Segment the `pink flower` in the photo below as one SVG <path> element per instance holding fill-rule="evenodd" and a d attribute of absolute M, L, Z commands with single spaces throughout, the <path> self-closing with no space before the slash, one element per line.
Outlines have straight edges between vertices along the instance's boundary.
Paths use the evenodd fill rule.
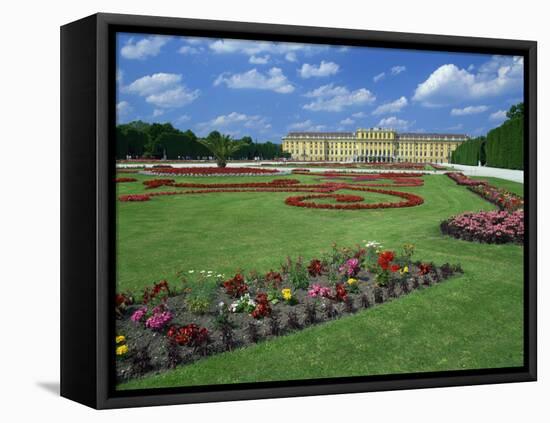
<path fill-rule="evenodd" d="M 169 311 L 161 311 L 163 312 L 158 312 L 154 314 L 146 320 L 145 325 L 148 328 L 155 330 L 160 330 L 173 319 L 173 314 Z"/>
<path fill-rule="evenodd" d="M 142 320 L 145 315 L 147 311 L 147 309 L 146 307 L 142 307 L 134 312 L 131 317 L 131 320 L 136 323 L 138 323 Z"/>

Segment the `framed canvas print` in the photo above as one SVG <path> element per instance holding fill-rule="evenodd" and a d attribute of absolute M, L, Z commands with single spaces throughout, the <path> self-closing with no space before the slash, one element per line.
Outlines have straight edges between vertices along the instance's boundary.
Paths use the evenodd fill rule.
<path fill-rule="evenodd" d="M 62 160 L 61 395 L 95 408 L 107 408 L 536 380 L 536 42 L 106 14 L 97 14 L 61 27 L 61 150 Z"/>

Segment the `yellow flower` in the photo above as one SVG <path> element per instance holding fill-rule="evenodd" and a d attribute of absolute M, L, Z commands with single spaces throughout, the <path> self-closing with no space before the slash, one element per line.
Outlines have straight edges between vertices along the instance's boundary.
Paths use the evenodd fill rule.
<path fill-rule="evenodd" d="M 400 270 L 400 274 L 402 275 L 409 272 L 408 266 L 407 265 L 405 266 Z"/>
<path fill-rule="evenodd" d="M 354 285 L 357 284 L 358 280 L 354 278 L 349 278 L 347 282 L 349 286 L 350 285 Z"/>
<path fill-rule="evenodd" d="M 119 356 L 125 355 L 128 351 L 128 346 L 126 345 L 121 345 L 117 347 L 115 353 L 116 351 L 116 355 Z"/>
<path fill-rule="evenodd" d="M 120 344 L 125 342 L 126 340 L 125 336 L 121 335 L 120 335 L 115 338 L 115 340 L 116 344 Z"/>
<path fill-rule="evenodd" d="M 282 294 L 284 300 L 289 301 L 292 297 L 291 289 L 287 288 L 281 290 Z"/>

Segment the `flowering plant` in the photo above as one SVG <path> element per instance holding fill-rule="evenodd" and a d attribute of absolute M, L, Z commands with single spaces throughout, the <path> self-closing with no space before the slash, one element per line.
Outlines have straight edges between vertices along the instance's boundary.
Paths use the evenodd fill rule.
<path fill-rule="evenodd" d="M 525 226 L 524 225 L 524 210 L 517 210 L 513 212 L 503 211 L 492 211 L 473 213 L 464 213 L 454 217 L 441 223 L 440 228 L 443 233 L 468 241 L 476 241 L 480 242 L 500 244 L 512 242 L 522 244 L 524 241 Z"/>
<path fill-rule="evenodd" d="M 347 289 L 351 292 L 355 293 L 359 292 L 358 281 L 358 279 L 354 278 L 349 278 L 347 281 Z"/>
<path fill-rule="evenodd" d="M 174 326 L 170 327 L 167 333 L 167 337 L 173 342 L 181 346 L 201 347 L 208 343 L 209 337 L 209 333 L 207 329 L 203 327 L 202 328 L 195 324 L 192 323 L 182 327 Z"/>
<path fill-rule="evenodd" d="M 355 258 L 351 258 L 347 260 L 346 261 L 346 262 L 340 266 L 339 271 L 345 273 L 347 276 L 352 277 L 356 276 L 360 269 L 360 264 L 359 259 Z"/>
<path fill-rule="evenodd" d="M 329 298 L 332 296 L 331 289 L 327 287 L 324 287 L 319 284 L 313 284 L 308 291 L 308 296 L 313 298 L 320 297 Z"/>
<path fill-rule="evenodd" d="M 145 322 L 145 327 L 154 330 L 162 330 L 173 318 L 173 314 L 162 305 L 154 308 L 152 314 Z"/>
<path fill-rule="evenodd" d="M 401 267 L 396 263 L 392 263 L 395 259 L 395 253 L 392 251 L 386 250 L 388 251 L 383 251 L 378 254 L 378 259 L 377 261 L 379 268 L 377 272 L 377 282 L 381 285 L 385 285 L 389 282 L 390 278 L 390 273 L 394 273 L 400 270 Z"/>
<path fill-rule="evenodd" d="M 325 270 L 323 265 L 321 261 L 317 259 L 312 259 L 309 264 L 307 268 L 309 275 L 313 277 L 320 276 Z"/>
<path fill-rule="evenodd" d="M 115 183 L 121 183 L 132 182 L 136 182 L 137 180 L 137 179 L 129 177 L 118 177 L 120 178 L 115 178 Z"/>
<path fill-rule="evenodd" d="M 128 353 L 128 349 L 129 350 L 127 345 L 123 344 L 124 345 L 119 345 L 116 347 L 115 352 L 116 356 L 122 356 Z"/>
<path fill-rule="evenodd" d="M 250 293 L 246 293 L 237 300 L 230 304 L 229 310 L 234 313 L 241 313 L 239 312 L 251 313 L 256 307 L 256 303 L 250 297 Z"/>
<path fill-rule="evenodd" d="M 237 273 L 234 277 L 223 282 L 223 285 L 228 295 L 234 298 L 236 298 L 248 292 L 248 285 L 245 283 L 243 275 L 241 273 Z"/>
<path fill-rule="evenodd" d="M 147 194 L 131 194 L 129 195 L 123 195 L 119 196 L 119 201 L 124 202 L 138 202 L 149 201 L 151 197 Z"/>
<path fill-rule="evenodd" d="M 418 267 L 418 274 L 421 275 L 425 275 L 431 272 L 433 268 L 432 264 L 428 263 L 420 263 Z"/>
<path fill-rule="evenodd" d="M 338 301 L 345 301 L 347 298 L 347 291 L 343 283 L 338 283 L 335 288 L 335 292 L 334 299 Z"/>
<path fill-rule="evenodd" d="M 256 297 L 256 308 L 252 311 L 251 316 L 256 319 L 258 319 L 269 316 L 271 313 L 271 307 L 269 303 L 267 293 L 258 293 Z"/>

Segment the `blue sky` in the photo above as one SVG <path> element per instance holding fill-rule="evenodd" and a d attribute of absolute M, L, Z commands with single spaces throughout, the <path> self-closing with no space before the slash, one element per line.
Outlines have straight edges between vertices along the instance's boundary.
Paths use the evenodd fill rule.
<path fill-rule="evenodd" d="M 360 127 L 381 126 L 403 132 L 438 132 L 480 135 L 497 126 L 505 119 L 505 110 L 523 99 L 523 61 L 519 57 L 356 47 L 350 47 L 224 39 L 159 36 L 120 33 L 117 37 L 117 122 L 122 123 L 140 119 L 149 122 L 168 122 L 183 130 L 190 129 L 202 137 L 214 129 L 238 138 L 248 134 L 258 141 L 280 142 L 282 137 L 290 131 L 353 131 Z"/>

